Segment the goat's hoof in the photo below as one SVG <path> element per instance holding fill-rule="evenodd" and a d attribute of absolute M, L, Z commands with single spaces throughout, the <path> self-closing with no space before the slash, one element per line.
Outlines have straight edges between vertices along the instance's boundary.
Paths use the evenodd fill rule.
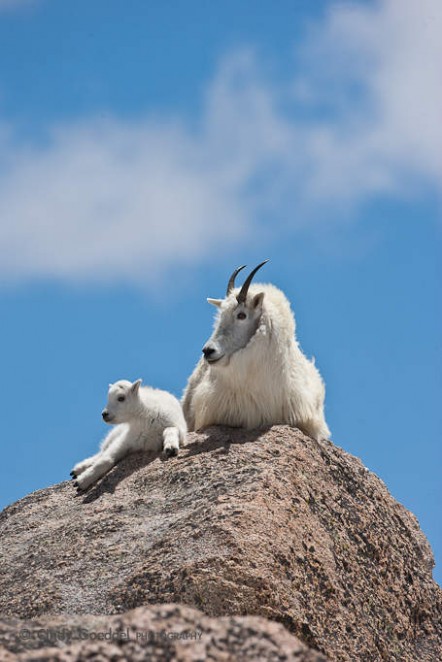
<path fill-rule="evenodd" d="M 72 471 L 71 470 L 70 475 L 74 480 L 77 476 L 77 475 L 74 471 Z"/>
<path fill-rule="evenodd" d="M 165 456 L 168 458 L 173 457 L 178 455 L 178 449 L 171 447 L 170 448 L 166 448 L 164 451 Z"/>

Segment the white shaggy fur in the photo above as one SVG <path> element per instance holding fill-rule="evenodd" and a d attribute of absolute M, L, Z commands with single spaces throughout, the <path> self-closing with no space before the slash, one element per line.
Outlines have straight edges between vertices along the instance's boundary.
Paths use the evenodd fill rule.
<path fill-rule="evenodd" d="M 237 301 L 238 287 L 222 300 L 207 300 L 219 308 L 214 332 L 203 350 L 205 357 L 200 360 L 189 380 L 182 399 L 183 410 L 189 430 L 198 430 L 214 424 L 220 424 L 251 429 L 277 424 L 286 424 L 298 427 L 317 440 L 329 437 L 330 433 L 324 418 L 324 408 L 325 386 L 313 361 L 308 360 L 302 352 L 295 337 L 295 320 L 288 301 L 282 291 L 270 284 L 251 284 L 244 304 Z"/>
<path fill-rule="evenodd" d="M 76 464 L 71 473 L 79 490 L 85 490 L 105 474 L 128 453 L 139 450 L 152 451 L 163 451 L 166 456 L 177 455 L 180 444 L 184 442 L 187 429 L 180 403 L 173 395 L 168 392 L 146 386 L 140 387 L 141 379 L 133 383 L 126 380 L 121 380 L 109 386 L 107 406 L 101 413 L 105 422 L 117 425 L 102 442 L 99 453 Z"/>

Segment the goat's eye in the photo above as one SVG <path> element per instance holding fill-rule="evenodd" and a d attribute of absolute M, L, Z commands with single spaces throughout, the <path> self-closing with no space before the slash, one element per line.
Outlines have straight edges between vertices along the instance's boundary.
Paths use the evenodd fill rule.
<path fill-rule="evenodd" d="M 125 396 L 121 395 L 123 396 L 120 396 L 116 399 L 120 402 L 124 402 L 125 400 Z"/>
<path fill-rule="evenodd" d="M 243 320 L 246 319 L 247 315 L 243 312 L 239 312 L 237 315 L 237 319 Z"/>

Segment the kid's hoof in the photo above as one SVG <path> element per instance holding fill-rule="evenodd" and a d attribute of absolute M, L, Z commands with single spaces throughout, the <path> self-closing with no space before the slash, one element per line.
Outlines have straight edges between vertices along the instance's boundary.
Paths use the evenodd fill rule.
<path fill-rule="evenodd" d="M 173 457 L 178 455 L 178 449 L 171 447 L 173 448 L 166 448 L 164 451 L 165 456 L 168 458 Z"/>
<path fill-rule="evenodd" d="M 73 482 L 73 486 L 77 488 L 79 488 L 78 482 L 76 480 Z"/>
<path fill-rule="evenodd" d="M 75 472 L 73 470 L 72 472 L 71 470 L 70 475 L 72 478 L 76 478 L 77 477 Z"/>

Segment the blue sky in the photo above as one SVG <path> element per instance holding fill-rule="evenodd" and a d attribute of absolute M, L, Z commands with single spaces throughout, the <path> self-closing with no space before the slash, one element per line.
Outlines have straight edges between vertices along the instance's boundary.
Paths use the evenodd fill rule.
<path fill-rule="evenodd" d="M 92 453 L 107 430 L 100 418 L 108 383 L 120 378 L 138 379 L 180 394 L 212 328 L 213 309 L 204 302 L 207 296 L 221 297 L 232 268 L 271 258 L 261 276 L 284 289 L 294 306 L 300 343 L 307 354 L 314 354 L 327 384 L 326 413 L 335 443 L 357 456 L 384 480 L 394 496 L 416 514 L 436 554 L 435 578 L 442 580 L 441 481 L 441 324 L 440 281 L 442 158 L 441 106 L 442 9 L 438 0 L 333 3 L 298 1 L 191 2 L 0 0 L 0 287 L 3 436 L 0 501 L 3 506 L 36 489 L 64 480 L 75 462 Z"/>

